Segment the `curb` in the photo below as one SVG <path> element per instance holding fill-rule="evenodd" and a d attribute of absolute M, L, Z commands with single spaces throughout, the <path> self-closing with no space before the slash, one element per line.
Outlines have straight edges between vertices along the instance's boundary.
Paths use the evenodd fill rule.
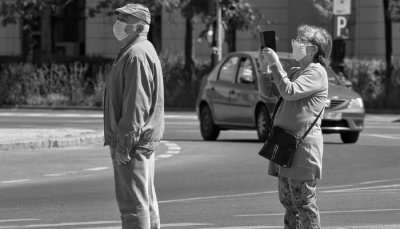
<path fill-rule="evenodd" d="M 0 150 L 6 151 L 7 150 L 28 150 L 43 149 L 60 148 L 76 146 L 80 146 L 84 145 L 97 143 L 101 144 L 104 138 L 102 132 L 100 133 L 88 134 L 76 136 L 66 137 L 52 137 L 45 139 L 31 140 L 23 142 L 19 141 L 10 143 L 0 144 Z"/>
<path fill-rule="evenodd" d="M 34 110 L 72 110 L 93 111 L 103 111 L 103 107 L 85 106 L 51 106 L 31 105 L 2 105 L 1 107 L 0 105 L 0 109 L 14 109 L 19 110 L 17 109 Z M 182 111 L 186 112 L 189 111 L 193 111 L 193 112 L 197 109 L 194 107 L 166 107 L 168 106 L 164 107 L 165 111 Z"/>

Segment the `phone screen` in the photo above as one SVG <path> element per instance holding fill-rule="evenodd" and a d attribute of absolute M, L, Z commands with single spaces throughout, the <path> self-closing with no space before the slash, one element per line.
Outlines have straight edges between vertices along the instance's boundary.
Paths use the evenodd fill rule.
<path fill-rule="evenodd" d="M 264 32 L 260 32 L 260 48 L 262 49 L 266 47 L 273 49 L 275 52 L 276 50 L 276 35 L 275 31 L 262 31 Z"/>

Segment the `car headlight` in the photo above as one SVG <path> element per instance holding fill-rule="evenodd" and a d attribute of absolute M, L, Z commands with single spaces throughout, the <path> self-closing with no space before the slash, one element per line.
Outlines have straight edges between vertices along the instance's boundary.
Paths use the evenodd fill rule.
<path fill-rule="evenodd" d="M 352 108 L 364 108 L 364 106 L 362 98 L 355 98 L 357 99 L 352 99 L 350 102 L 350 103 L 349 107 Z"/>

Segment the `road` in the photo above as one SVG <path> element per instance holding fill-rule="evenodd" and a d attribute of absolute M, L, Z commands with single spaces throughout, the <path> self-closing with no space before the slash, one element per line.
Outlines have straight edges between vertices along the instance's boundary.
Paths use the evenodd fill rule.
<path fill-rule="evenodd" d="M 157 152 L 156 171 L 156 183 L 160 205 L 162 228 L 193 229 L 247 229 L 282 228 L 283 210 L 279 203 L 276 191 L 277 180 L 266 175 L 267 162 L 255 154 L 262 144 L 255 141 L 256 135 L 254 131 L 224 131 L 217 142 L 205 142 L 201 140 L 196 119 L 192 113 L 168 113 L 165 137 Z M 22 228 L 119 228 L 119 217 L 113 191 L 113 182 L 111 164 L 107 148 L 97 145 L 76 148 L 29 151 L 8 151 L 0 152 L 0 229 Z M 366 123 L 366 128 L 357 144 L 341 144 L 338 135 L 325 135 L 324 168 L 324 176 L 319 185 L 319 201 L 324 228 L 374 228 L 400 228 L 400 123 L 375 120 Z M 0 112 L 0 125 L 10 127 L 80 127 L 101 129 L 101 119 L 96 112 L 84 112 L 76 116 L 62 112 L 55 114 L 40 113 L 35 115 L 6 115 Z"/>

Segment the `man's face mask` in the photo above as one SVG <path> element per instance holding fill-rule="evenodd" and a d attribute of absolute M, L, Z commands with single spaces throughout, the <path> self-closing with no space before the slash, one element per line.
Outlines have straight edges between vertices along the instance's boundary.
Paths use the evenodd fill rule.
<path fill-rule="evenodd" d="M 292 54 L 293 58 L 297 61 L 301 61 L 300 60 L 307 56 L 307 52 L 306 48 L 309 44 L 301 42 L 297 40 L 293 39 L 292 42 Z"/>
<path fill-rule="evenodd" d="M 130 25 L 130 30 L 128 31 L 135 32 L 136 32 L 138 24 L 137 23 L 135 24 L 128 24 L 117 19 L 113 26 L 113 31 L 115 38 L 119 41 L 121 41 L 127 38 L 130 34 L 129 35 L 126 31 L 126 27 L 129 25 Z"/>

